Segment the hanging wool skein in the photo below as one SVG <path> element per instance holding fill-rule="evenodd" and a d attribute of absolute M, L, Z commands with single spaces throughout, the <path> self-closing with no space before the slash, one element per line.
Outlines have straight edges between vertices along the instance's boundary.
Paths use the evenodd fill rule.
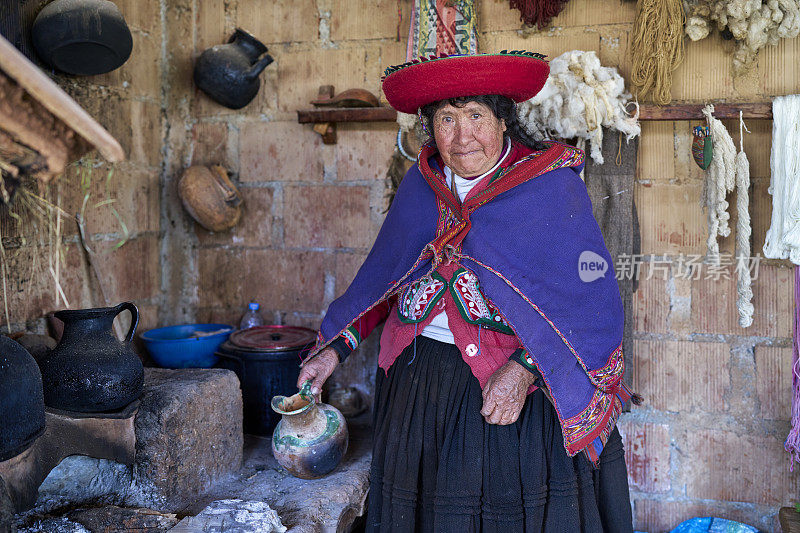
<path fill-rule="evenodd" d="M 797 148 L 800 144 L 800 94 L 774 98 L 773 103 L 773 120 L 772 147 L 770 160 L 771 176 L 768 192 L 772 195 L 772 211 L 771 224 L 766 236 L 763 250 L 765 257 L 775 259 L 790 259 L 795 265 L 800 265 L 800 154 Z"/>
<path fill-rule="evenodd" d="M 533 98 L 518 105 L 519 121 L 534 138 L 539 139 L 555 137 L 563 139 L 576 138 L 590 142 L 590 154 L 593 160 L 601 165 L 604 161 L 602 154 L 603 126 L 624 133 L 629 140 L 641 133 L 638 121 L 638 107 L 635 115 L 629 116 L 625 108 L 631 96 L 624 87 L 624 80 L 614 67 L 602 67 L 595 51 L 573 50 L 562 54 L 550 61 L 550 75 L 541 91 Z"/>
<path fill-rule="evenodd" d="M 711 163 L 706 170 L 706 178 L 701 199 L 701 203 L 707 210 L 708 229 L 707 250 L 708 258 L 718 265 L 719 261 L 719 246 L 717 240 L 718 235 L 725 237 L 730 234 L 728 207 L 726 199 L 727 194 L 733 190 L 736 183 L 735 170 L 736 150 L 732 139 L 721 121 L 713 117 L 714 106 L 709 104 L 702 111 L 706 118 L 713 145 L 713 151 Z"/>
<path fill-rule="evenodd" d="M 520 18 L 526 26 L 532 26 L 536 25 L 538 29 L 542 29 L 550 23 L 551 19 L 557 16 L 563 9 L 568 0 L 510 0 L 510 7 L 520 10 Z"/>
<path fill-rule="evenodd" d="M 735 166 L 737 201 L 737 229 L 735 254 L 736 260 L 737 284 L 737 308 L 739 316 L 739 324 L 743 329 L 752 325 L 754 306 L 751 301 L 753 297 L 749 264 L 750 252 L 750 237 L 752 232 L 749 213 L 749 192 L 750 180 L 749 161 L 743 149 L 743 137 L 744 131 L 748 131 L 743 122 L 742 112 L 740 110 L 740 150 L 735 159 Z"/>
<path fill-rule="evenodd" d="M 795 461 L 800 462 L 800 266 L 795 266 L 794 281 L 795 291 L 794 290 L 795 303 L 793 330 L 792 388 L 793 392 L 791 407 L 791 428 L 784 444 L 784 448 L 790 455 L 790 471 L 793 471 L 793 466 Z"/>
<path fill-rule="evenodd" d="M 683 60 L 684 56 L 683 30 L 685 17 L 682 0 L 638 0 L 637 11 L 634 23 L 632 47 L 632 83 L 640 88 L 638 96 L 644 99 L 651 93 L 653 101 L 660 105 L 668 104 L 671 100 L 672 73 Z"/>

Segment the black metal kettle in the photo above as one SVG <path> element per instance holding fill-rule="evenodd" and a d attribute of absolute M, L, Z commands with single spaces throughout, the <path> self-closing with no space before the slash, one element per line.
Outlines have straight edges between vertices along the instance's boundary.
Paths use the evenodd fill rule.
<path fill-rule="evenodd" d="M 143 364 L 130 345 L 138 322 L 139 312 L 133 303 L 125 302 L 115 307 L 58 311 L 53 315 L 64 322 L 64 333 L 57 346 L 39 361 L 42 376 L 45 404 L 49 407 L 76 412 L 107 412 L 121 409 L 139 397 L 143 386 Z M 129 310 L 132 316 L 130 329 L 122 342 L 113 334 L 113 319 L 124 310 Z"/>
<path fill-rule="evenodd" d="M 268 48 L 253 36 L 238 27 L 226 45 L 216 45 L 204 51 L 196 61 L 194 69 L 194 81 L 199 88 L 218 103 L 232 109 L 239 109 L 251 102 L 260 89 L 260 75 L 267 66 L 273 62 L 273 58 L 267 54 Z"/>

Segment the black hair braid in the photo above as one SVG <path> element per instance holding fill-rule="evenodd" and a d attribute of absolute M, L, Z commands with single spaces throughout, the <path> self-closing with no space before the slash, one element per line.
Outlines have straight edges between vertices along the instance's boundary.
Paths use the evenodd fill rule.
<path fill-rule="evenodd" d="M 513 140 L 534 150 L 545 150 L 548 146 L 529 135 L 518 119 L 516 104 L 510 98 L 499 95 L 478 95 L 480 96 L 462 97 L 441 100 L 423 106 L 421 111 L 425 128 L 430 138 L 431 143 L 435 146 L 435 141 L 432 128 L 433 118 L 437 110 L 448 104 L 458 107 L 462 107 L 470 102 L 475 102 L 488 106 L 498 120 L 505 120 L 506 134 Z"/>

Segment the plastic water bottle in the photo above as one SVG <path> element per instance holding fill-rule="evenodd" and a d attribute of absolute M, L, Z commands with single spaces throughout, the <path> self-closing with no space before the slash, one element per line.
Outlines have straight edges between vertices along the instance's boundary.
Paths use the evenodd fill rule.
<path fill-rule="evenodd" d="M 240 323 L 240 329 L 244 330 L 252 327 L 264 325 L 263 319 L 258 311 L 260 306 L 255 301 L 248 304 L 248 311 L 243 316 Z"/>

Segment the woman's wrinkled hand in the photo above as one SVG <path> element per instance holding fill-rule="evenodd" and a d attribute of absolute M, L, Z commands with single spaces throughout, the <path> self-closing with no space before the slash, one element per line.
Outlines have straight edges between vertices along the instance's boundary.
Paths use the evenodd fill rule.
<path fill-rule="evenodd" d="M 324 383 L 328 378 L 332 374 L 339 362 L 338 354 L 331 348 L 325 348 L 318 354 L 304 364 L 300 371 L 297 383 L 298 389 L 301 388 L 304 382 L 311 380 L 311 392 L 318 401 L 320 400 L 320 394 Z"/>
<path fill-rule="evenodd" d="M 528 389 L 534 382 L 534 375 L 517 362 L 510 360 L 490 376 L 483 390 L 483 406 L 481 413 L 489 424 L 507 425 L 514 423 L 518 418 L 526 399 Z"/>

